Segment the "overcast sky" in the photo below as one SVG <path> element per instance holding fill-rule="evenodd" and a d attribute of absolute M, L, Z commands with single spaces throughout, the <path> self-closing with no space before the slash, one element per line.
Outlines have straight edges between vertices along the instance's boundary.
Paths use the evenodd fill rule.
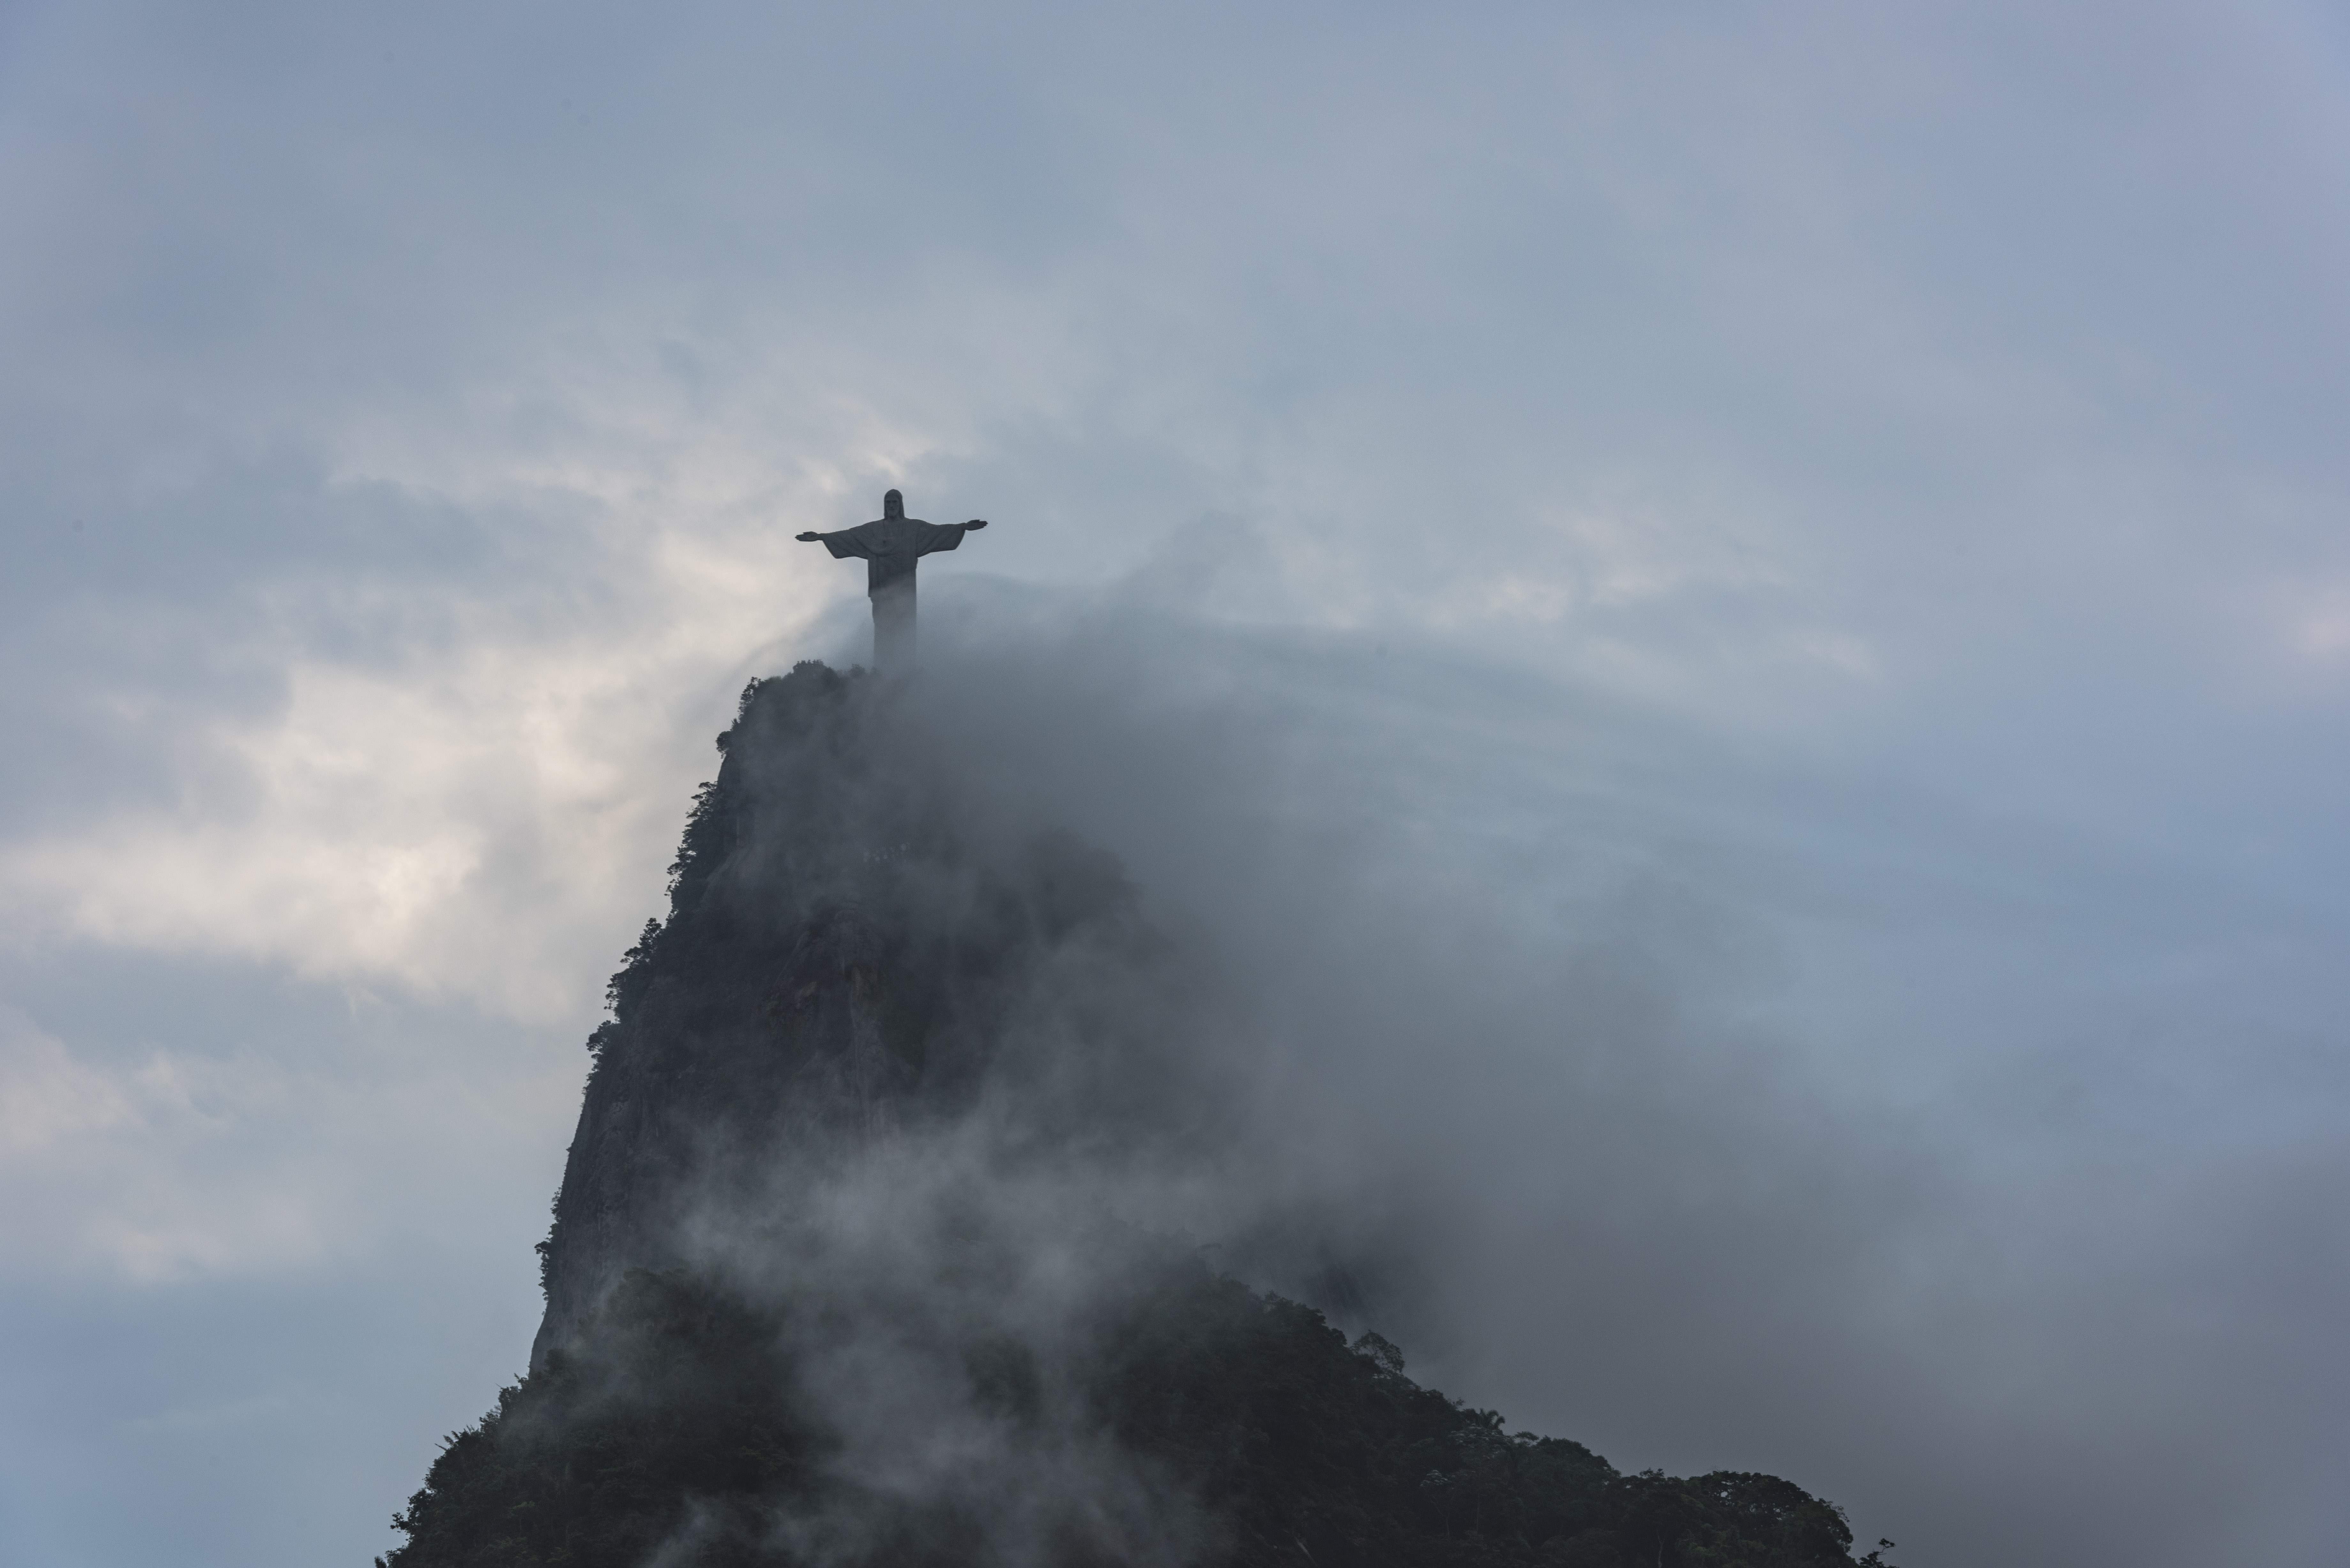
<path fill-rule="evenodd" d="M 923 573 L 941 638 L 1095 650 L 1147 624 L 1161 711 L 1252 733 L 1232 786 L 1314 845 L 1319 888 L 1458 914 L 1390 996 L 1323 997 L 1394 1091 L 1335 1101 L 1326 1175 L 1429 1243 L 1407 1307 L 1414 1373 L 1637 1467 L 1769 1469 L 1845 1504 L 1908 1565 L 2336 1562 L 2349 1521 L 2349 837 L 2341 805 L 2350 728 L 2350 22 L 2315 4 L 1066 6 L 9 4 L 0 3 L 0 1543 L 9 1560 L 92 1568 L 365 1562 L 434 1450 L 521 1368 L 538 1307 L 534 1267 L 608 973 L 659 898 L 686 803 L 744 680 L 806 657 L 863 658 L 861 576 L 790 535 L 866 520 L 894 484 L 918 516 L 996 524 Z M 1128 820 L 1121 848 L 1180 927 L 1187 871 Z M 1449 972 L 1492 1026 L 1432 1053 Z M 1577 1053 L 1545 1055 L 1535 1017 L 1580 1017 Z"/>

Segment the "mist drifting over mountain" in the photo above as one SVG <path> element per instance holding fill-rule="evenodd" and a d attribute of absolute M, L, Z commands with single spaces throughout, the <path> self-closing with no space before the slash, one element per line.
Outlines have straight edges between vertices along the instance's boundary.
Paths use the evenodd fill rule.
<path fill-rule="evenodd" d="M 1463 1044 L 1436 1025 L 1493 1029 L 1443 975 L 1456 961 L 1342 919 L 1326 953 L 1288 929 L 1339 890 L 1316 885 L 1315 836 L 1300 823 L 1258 822 L 1250 861 L 1289 888 L 1285 909 L 1236 868 L 1250 827 L 1229 814 L 1222 704 L 1194 713 L 1211 728 L 1142 742 L 1131 683 L 1076 684 L 1003 658 L 971 658 L 937 682 L 808 665 L 748 688 L 671 870 L 671 903 L 617 973 L 542 1266 L 548 1305 L 527 1379 L 452 1443 L 401 1519 L 404 1568 L 496 1562 L 1392 1563 L 1470 1561 L 1846 1563 L 1851 1533 L 1836 1513 L 1783 1480 L 1729 1470 L 1689 1482 L 1619 1475 L 1581 1446 L 1519 1433 L 1406 1379 L 1402 1354 L 1370 1324 L 1412 1312 L 1416 1246 L 1364 1184 L 1410 1167 L 1409 1149 L 1364 1149 L 1347 1125 L 1386 1091 L 1325 1087 Z M 1153 928 L 1120 861 L 1065 826 L 1077 816 L 1194 868 L 1174 935 Z M 1424 1009 L 1376 1037 L 1336 999 L 1365 991 L 1367 964 Z M 1354 1101 L 1337 1120 L 1308 1105 Z"/>
<path fill-rule="evenodd" d="M 1205 627 L 1131 598 L 1074 616 L 983 588 L 951 604 L 921 680 L 845 707 L 849 730 L 773 728 L 783 692 L 839 679 L 804 670 L 745 707 L 675 870 L 676 910 L 623 970 L 573 1160 L 655 1100 L 702 1109 L 607 1168 L 631 1172 L 635 1193 L 556 1215 L 545 1353 L 629 1266 L 712 1270 L 759 1301 L 825 1301 L 788 1365 L 826 1366 L 816 1398 L 865 1496 L 997 1498 L 1003 1551 L 1045 1550 L 1076 1495 L 1104 1552 L 1221 1550 L 1231 1524 L 1155 1458 L 1092 1438 L 1086 1328 L 1167 1259 L 1116 1241 L 1120 1225 L 1186 1239 L 1207 1262 L 1407 1346 L 1415 1378 L 1597 1448 L 1678 1459 L 1677 1470 L 1775 1471 L 1856 1508 L 1864 1542 L 1939 1511 L 1957 1476 L 2051 1500 L 2045 1516 L 1971 1527 L 1974 1540 L 2093 1528 L 2054 1495 L 2167 1444 L 2087 1460 L 2058 1431 L 2004 1444 L 1999 1379 L 2023 1363 L 2091 1400 L 2179 1398 L 2193 1369 L 2146 1376 L 2167 1326 L 2117 1317 L 2094 1300 L 1985 1318 L 1980 1226 L 2002 1224 L 2006 1247 L 2082 1246 L 2043 1192 L 2013 1203 L 1965 1155 L 1967 1099 L 2017 1068 L 1990 1054 L 1951 1062 L 1951 993 L 2027 959 L 2033 922 L 2080 922 L 2081 867 L 2052 888 L 2039 846 L 1935 810 L 1795 774 L 1767 815 L 1724 809 L 1758 794 L 1758 763 L 1594 699 L 1376 644 Z M 1828 1016 L 1793 1031 L 1783 1000 L 1805 966 L 1856 961 L 1856 924 L 1873 946 L 1846 981 L 1847 1019 L 1915 1029 L 1911 1064 L 1949 1103 L 1887 1092 Z M 1058 1371 L 1064 1420 L 1010 1440 L 994 1408 L 967 1404 L 969 1344 L 993 1335 Z M 2082 1266 L 2128 1255 L 2151 1276 L 2204 1267 L 2204 1237 L 2104 1237 Z M 875 1516 L 834 1511 L 800 1520 L 802 1547 L 850 1552 Z M 663 1059 L 630 1043 L 657 1023 L 674 1044 L 716 1019 L 737 1033 Z M 2040 1043 L 2031 1070 L 2076 1078 L 2085 1063 Z M 660 1223 L 623 1244 L 612 1219 L 639 1203 Z M 2111 982 L 2089 964 L 2077 981 L 2084 1009 Z M 1977 1029 L 1998 1010 L 1978 995 L 1959 1022 Z M 664 1209 L 655 1173 L 686 1177 Z"/>

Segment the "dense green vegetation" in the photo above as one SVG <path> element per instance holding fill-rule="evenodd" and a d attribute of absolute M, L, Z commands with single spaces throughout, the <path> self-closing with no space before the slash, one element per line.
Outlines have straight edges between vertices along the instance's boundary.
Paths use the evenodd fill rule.
<path fill-rule="evenodd" d="M 1506 1431 L 1499 1415 L 1463 1407 L 1406 1378 L 1395 1347 L 1370 1334 L 1352 1347 L 1311 1308 L 1251 1292 L 1170 1247 L 1120 1290 L 1081 1354 L 1089 1437 L 1138 1456 L 1204 1505 L 1209 1561 L 1289 1568 L 1817 1568 L 1852 1563 L 1850 1532 L 1837 1510 L 1771 1476 L 1726 1472 L 1682 1480 L 1654 1473 L 1624 1476 L 1578 1443 Z M 634 1273 L 577 1348 L 504 1393 L 481 1426 L 454 1435 L 396 1525 L 411 1536 L 388 1568 L 467 1568 L 529 1564 L 629 1568 L 651 1561 L 706 1568 L 822 1560 L 778 1521 L 853 1512 L 862 1526 L 855 1561 L 922 1565 L 973 1563 L 972 1501 L 883 1496 L 831 1469 L 835 1438 L 792 1395 L 797 1371 L 776 1309 L 706 1279 Z M 1045 1419 L 1031 1349 L 980 1335 L 966 1348 L 964 1397 L 989 1404 L 1012 1433 Z M 1115 1562 L 1076 1531 L 1051 1556 L 1071 1565 Z"/>

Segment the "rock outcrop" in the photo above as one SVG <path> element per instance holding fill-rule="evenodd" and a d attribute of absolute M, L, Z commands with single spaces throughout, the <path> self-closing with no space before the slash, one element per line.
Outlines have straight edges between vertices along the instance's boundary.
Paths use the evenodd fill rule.
<path fill-rule="evenodd" d="M 1061 1116 L 1072 1136 L 1101 1136 L 1145 1100 L 1159 1071 L 1139 1050 L 1137 1009 L 1118 1021 L 1114 999 L 1148 987 L 1151 941 L 1115 860 L 1057 834 L 995 840 L 959 817 L 943 763 L 900 727 L 890 685 L 806 662 L 745 690 L 736 724 L 718 739 L 723 763 L 696 801 L 671 877 L 669 919 L 650 924 L 609 989 L 614 1016 L 590 1042 L 595 1060 L 542 1259 L 547 1310 L 531 1357 L 538 1367 L 628 1271 L 688 1262 L 706 1215 L 777 1202 L 862 1142 L 968 1115 L 988 1089 L 1024 1083 L 1017 1110 L 1033 1129 Z"/>

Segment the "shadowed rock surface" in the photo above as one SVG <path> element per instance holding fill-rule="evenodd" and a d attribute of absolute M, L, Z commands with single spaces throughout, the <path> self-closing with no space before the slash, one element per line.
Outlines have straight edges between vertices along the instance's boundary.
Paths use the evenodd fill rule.
<path fill-rule="evenodd" d="M 691 1255 L 699 1215 L 752 1206 L 879 1140 L 918 1135 L 971 1114 L 986 1090 L 1014 1099 L 1020 1134 L 1038 1143 L 1120 1136 L 1142 1114 L 1165 1123 L 1170 1085 L 1131 1025 L 1155 1011 L 1133 994 L 1149 988 L 1152 940 L 1135 914 L 1133 892 L 1111 857 L 1054 834 L 979 847 L 954 815 L 933 758 L 899 742 L 889 688 L 811 663 L 747 689 L 717 779 L 696 798 L 672 872 L 670 917 L 649 925 L 608 991 L 615 1017 L 590 1042 L 595 1059 L 544 1254 L 547 1310 L 532 1355 L 536 1367 L 629 1268 L 674 1266 Z"/>

